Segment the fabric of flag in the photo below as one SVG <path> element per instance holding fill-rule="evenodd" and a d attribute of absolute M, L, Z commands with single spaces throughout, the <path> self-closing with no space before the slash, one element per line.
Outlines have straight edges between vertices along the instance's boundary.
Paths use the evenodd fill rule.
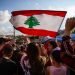
<path fill-rule="evenodd" d="M 13 25 L 14 27 L 15 28 L 25 34 L 32 35 L 42 36 L 46 36 L 55 37 L 61 25 L 66 14 L 66 11 L 57 11 L 43 10 L 24 10 L 20 11 L 13 11 L 12 13 L 12 17 L 10 21 Z"/>

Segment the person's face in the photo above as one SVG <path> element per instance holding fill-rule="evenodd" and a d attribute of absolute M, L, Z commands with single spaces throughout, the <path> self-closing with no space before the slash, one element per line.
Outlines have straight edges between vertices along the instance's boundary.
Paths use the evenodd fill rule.
<path fill-rule="evenodd" d="M 72 40 L 71 44 L 74 49 L 75 47 L 75 40 Z"/>
<path fill-rule="evenodd" d="M 61 47 L 61 42 L 56 42 L 59 47 Z"/>
<path fill-rule="evenodd" d="M 0 51 L 1 51 L 5 44 L 1 44 L 3 45 L 0 45 Z"/>
<path fill-rule="evenodd" d="M 53 48 L 54 47 L 50 44 L 48 44 L 48 48 L 51 52 Z"/>
<path fill-rule="evenodd" d="M 12 51 L 9 57 L 10 59 L 12 57 L 13 53 L 13 51 Z"/>

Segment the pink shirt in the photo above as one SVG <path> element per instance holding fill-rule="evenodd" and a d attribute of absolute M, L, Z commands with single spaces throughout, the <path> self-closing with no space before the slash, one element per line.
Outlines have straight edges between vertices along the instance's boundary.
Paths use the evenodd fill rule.
<path fill-rule="evenodd" d="M 52 66 L 48 67 L 48 70 L 50 70 L 50 75 L 67 75 L 67 68 L 65 66 L 61 66 L 57 68 L 58 67 Z"/>

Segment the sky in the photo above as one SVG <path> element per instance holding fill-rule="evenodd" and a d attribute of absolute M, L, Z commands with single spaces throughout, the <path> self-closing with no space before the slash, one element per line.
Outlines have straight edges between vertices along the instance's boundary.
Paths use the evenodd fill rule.
<path fill-rule="evenodd" d="M 9 20 L 11 17 L 11 13 L 12 11 L 21 10 L 60 10 L 67 11 L 66 17 L 65 18 L 62 24 L 60 29 L 64 29 L 65 22 L 67 18 L 71 17 L 75 17 L 75 0 L 0 0 L 0 34 L 4 34 L 2 35 L 9 34 L 13 34 L 13 29 L 14 31 L 13 26 L 9 21 Z M 21 34 L 20 32 L 16 31 L 16 35 Z"/>

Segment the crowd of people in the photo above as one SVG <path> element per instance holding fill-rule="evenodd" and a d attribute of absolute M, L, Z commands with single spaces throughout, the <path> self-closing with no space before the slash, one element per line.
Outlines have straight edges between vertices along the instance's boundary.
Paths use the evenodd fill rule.
<path fill-rule="evenodd" d="M 33 41 L 27 42 L 25 39 L 24 42 L 19 45 L 18 46 L 17 42 L 11 39 L 12 40 L 7 40 L 4 38 L 0 38 L 0 75 L 75 75 L 75 40 L 71 39 L 70 36 L 67 35 L 62 37 L 62 40 L 54 40 L 50 39 L 43 42 L 42 43 L 41 41 L 35 42 L 33 38 Z M 71 29 L 69 28 L 68 28 L 69 30 Z M 72 30 L 72 27 L 71 28 Z"/>
<path fill-rule="evenodd" d="M 27 42 L 20 44 L 22 45 L 17 45 L 16 42 L 12 42 L 12 39 L 7 41 L 6 40 L 5 38 L 0 38 L 0 75 L 75 75 L 75 55 L 74 57 L 75 53 L 75 40 L 70 40 L 72 39 L 68 36 L 64 36 L 66 37 L 62 37 L 62 40 L 47 40 L 44 42 L 43 43 L 31 41 L 30 43 L 25 43 Z"/>

